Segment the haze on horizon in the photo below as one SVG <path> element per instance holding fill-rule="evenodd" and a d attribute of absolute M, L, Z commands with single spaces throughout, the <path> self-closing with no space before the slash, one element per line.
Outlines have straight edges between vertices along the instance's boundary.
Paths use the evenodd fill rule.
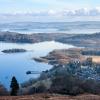
<path fill-rule="evenodd" d="M 38 21 L 49 22 L 58 22 L 75 21 L 100 21 L 100 0 L 0 0 L 0 21 L 3 22 L 23 21 L 33 21 L 40 22 Z"/>

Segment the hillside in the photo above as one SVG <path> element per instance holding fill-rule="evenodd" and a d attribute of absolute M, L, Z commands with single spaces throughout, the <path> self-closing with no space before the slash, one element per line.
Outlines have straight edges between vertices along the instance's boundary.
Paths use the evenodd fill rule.
<path fill-rule="evenodd" d="M 7 32 L 9 31 L 5 32 L 0 32 L 0 41 L 8 42 L 15 43 L 34 43 L 46 41 L 50 41 L 55 40 L 60 38 L 74 36 L 72 34 L 68 35 L 69 34 L 65 34 L 63 33 L 64 34 L 61 33 L 57 34 L 59 33 L 52 34 L 54 33 L 44 33 L 40 34 L 42 33 L 38 33 L 34 34 L 36 33 L 32 34 L 23 34 L 12 32 Z"/>
<path fill-rule="evenodd" d="M 96 47 L 100 48 L 100 38 L 99 40 L 100 36 L 100 33 L 97 33 L 93 34 L 81 34 L 74 36 L 66 38 L 68 37 L 59 38 L 61 39 L 56 39 L 56 41 L 60 41 L 59 42 L 71 44 L 79 47 L 88 47 L 95 48 L 93 47 L 98 48 Z"/>
<path fill-rule="evenodd" d="M 94 48 L 99 47 L 100 49 L 100 43 L 99 45 L 100 41 L 100 33 L 88 34 L 75 34 L 59 33 L 45 33 L 29 34 L 23 34 L 12 32 L 8 32 L 8 31 L 6 32 L 0 32 L 0 41 L 15 43 L 35 43 L 39 42 L 50 41 L 54 40 L 62 43 L 65 43 L 81 47 L 96 47 Z"/>

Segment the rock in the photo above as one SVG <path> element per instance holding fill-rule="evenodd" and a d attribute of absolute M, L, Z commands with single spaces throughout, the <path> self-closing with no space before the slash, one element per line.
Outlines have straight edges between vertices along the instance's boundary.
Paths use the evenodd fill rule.
<path fill-rule="evenodd" d="M 32 59 L 38 62 L 43 62 L 47 63 L 49 62 L 45 59 L 41 57 L 39 58 L 34 58 Z"/>

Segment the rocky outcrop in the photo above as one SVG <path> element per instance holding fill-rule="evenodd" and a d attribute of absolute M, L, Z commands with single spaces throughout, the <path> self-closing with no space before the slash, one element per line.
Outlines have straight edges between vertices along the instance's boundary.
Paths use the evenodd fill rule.
<path fill-rule="evenodd" d="M 48 63 L 48 60 L 41 57 L 42 58 L 34 58 L 32 59 L 38 62 L 43 62 Z"/>

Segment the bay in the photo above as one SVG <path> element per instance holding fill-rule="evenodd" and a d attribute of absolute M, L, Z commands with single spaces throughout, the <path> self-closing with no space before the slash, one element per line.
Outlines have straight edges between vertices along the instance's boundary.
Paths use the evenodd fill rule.
<path fill-rule="evenodd" d="M 38 74 L 26 75 L 26 72 L 29 71 L 37 71 L 41 72 L 49 69 L 53 67 L 52 66 L 44 63 L 40 63 L 35 61 L 31 58 L 36 57 L 46 56 L 47 54 L 55 49 L 66 49 L 74 47 L 74 46 L 53 41 L 46 41 L 48 42 L 44 42 L 32 44 L 22 44 L 10 43 L 6 43 L 0 42 L 0 78 L 0 82 L 6 86 L 6 88 L 9 88 L 10 83 L 12 76 L 15 76 L 17 79 L 19 83 L 21 83 L 30 79 L 31 78 L 36 78 L 40 76 Z M 28 51 L 24 53 L 16 53 L 10 54 L 6 54 L 2 52 L 1 51 L 7 49 L 15 49 L 13 48 L 25 49 Z"/>

